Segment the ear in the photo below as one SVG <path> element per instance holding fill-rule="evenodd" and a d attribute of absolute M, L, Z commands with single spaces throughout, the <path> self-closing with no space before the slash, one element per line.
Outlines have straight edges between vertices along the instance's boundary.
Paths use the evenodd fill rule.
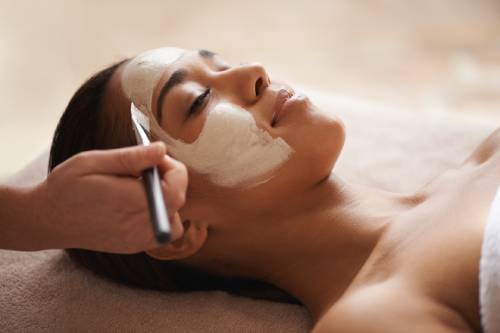
<path fill-rule="evenodd" d="M 163 260 L 179 260 L 190 256 L 197 252 L 202 247 L 206 240 L 207 236 L 207 225 L 203 223 L 194 224 L 189 220 L 183 221 L 184 229 L 182 237 L 166 245 L 146 251 L 146 254 L 156 259 Z"/>

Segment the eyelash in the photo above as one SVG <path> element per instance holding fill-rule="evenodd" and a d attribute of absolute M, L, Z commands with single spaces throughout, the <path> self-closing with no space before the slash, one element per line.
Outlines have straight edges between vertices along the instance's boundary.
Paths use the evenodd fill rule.
<path fill-rule="evenodd" d="M 201 106 L 202 106 L 206 98 L 210 93 L 210 89 L 209 88 L 207 89 L 195 99 L 188 112 L 188 116 L 190 116 L 196 113 L 200 107 Z"/>

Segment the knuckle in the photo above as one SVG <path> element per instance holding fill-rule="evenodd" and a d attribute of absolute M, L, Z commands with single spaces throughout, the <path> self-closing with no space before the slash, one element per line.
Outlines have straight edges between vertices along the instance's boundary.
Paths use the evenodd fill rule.
<path fill-rule="evenodd" d="M 185 164 L 182 162 L 172 157 L 167 155 L 168 160 L 171 165 L 172 172 L 173 171 L 183 172 L 187 170 Z"/>
<path fill-rule="evenodd" d="M 118 151 L 117 160 L 121 167 L 128 172 L 129 171 L 131 170 L 130 161 L 130 154 L 126 152 L 128 151 L 122 150 Z"/>
<path fill-rule="evenodd" d="M 59 172 L 69 175 L 78 175 L 87 171 L 92 167 L 91 162 L 89 161 L 92 156 L 92 152 L 83 152 L 75 155 L 59 165 L 54 171 L 57 169 L 59 174 Z"/>
<path fill-rule="evenodd" d="M 76 155 L 74 155 L 71 162 L 79 166 L 85 166 L 88 162 L 89 157 L 91 157 L 91 153 L 89 152 L 83 152 Z"/>
<path fill-rule="evenodd" d="M 178 172 L 182 175 L 185 176 L 183 175 L 187 176 L 187 168 L 185 164 L 181 162 L 176 160 L 176 164 Z"/>
<path fill-rule="evenodd" d="M 148 149 L 144 146 L 138 146 L 137 148 L 139 149 L 135 150 L 136 156 L 137 159 L 146 160 L 151 160 L 151 157 L 149 153 L 148 154 Z"/>

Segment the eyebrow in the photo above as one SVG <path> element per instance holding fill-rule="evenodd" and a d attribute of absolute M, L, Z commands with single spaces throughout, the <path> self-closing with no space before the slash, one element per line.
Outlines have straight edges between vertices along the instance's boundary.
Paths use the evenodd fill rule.
<path fill-rule="evenodd" d="M 171 90 L 176 86 L 182 83 L 185 79 L 188 73 L 186 70 L 181 68 L 175 71 L 166 82 L 161 89 L 158 99 L 157 104 L 157 118 L 159 123 L 162 118 L 162 112 L 161 112 L 164 100 L 166 96 L 169 92 Z M 198 52 L 199 56 L 206 59 L 212 59 L 217 53 L 203 49 L 199 49 Z"/>
<path fill-rule="evenodd" d="M 213 52 L 208 50 L 202 49 L 201 48 L 198 52 L 199 55 L 203 58 L 208 58 L 208 59 L 212 58 L 217 54 Z"/>
<path fill-rule="evenodd" d="M 170 90 L 177 85 L 181 84 L 184 80 L 187 75 L 187 71 L 184 69 L 178 69 L 173 73 L 162 88 L 159 95 L 157 105 L 157 114 L 158 122 L 160 122 L 162 117 L 162 112 L 161 112 L 164 99 Z"/>

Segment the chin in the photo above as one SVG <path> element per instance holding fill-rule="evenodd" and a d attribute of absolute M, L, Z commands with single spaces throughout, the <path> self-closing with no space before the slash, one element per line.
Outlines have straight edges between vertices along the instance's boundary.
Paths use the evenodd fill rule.
<path fill-rule="evenodd" d="M 316 156 L 314 166 L 311 166 L 315 169 L 315 174 L 322 179 L 328 176 L 333 170 L 338 159 L 341 154 L 345 140 L 345 127 L 343 122 L 339 118 L 328 115 L 328 122 L 326 123 L 324 128 L 319 136 L 318 144 L 315 145 L 314 154 Z"/>

